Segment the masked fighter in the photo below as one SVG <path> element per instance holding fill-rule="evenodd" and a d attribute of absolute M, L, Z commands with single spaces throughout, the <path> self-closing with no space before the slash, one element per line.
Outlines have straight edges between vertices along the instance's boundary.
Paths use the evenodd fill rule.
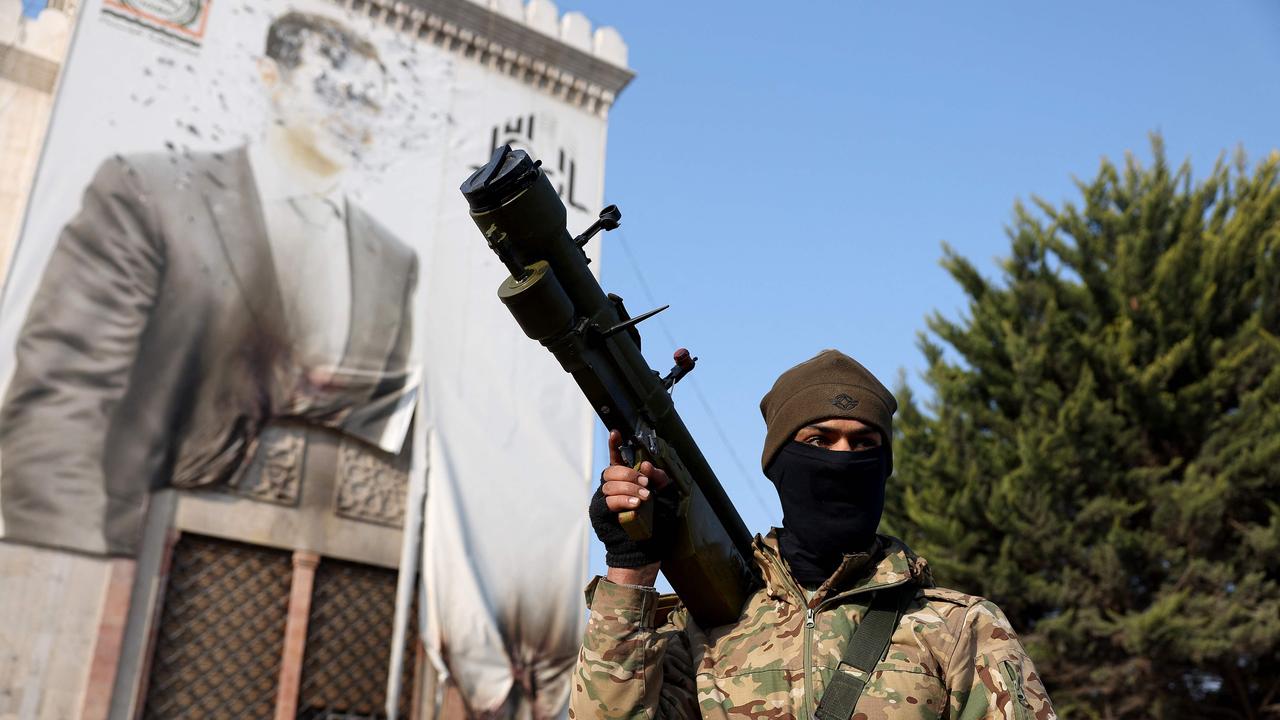
<path fill-rule="evenodd" d="M 592 503 L 591 520 L 607 551 L 608 574 L 588 586 L 590 618 L 577 669 L 570 716 L 580 718 L 689 718 L 796 719 L 955 718 L 1048 719 L 1056 717 L 1039 676 L 1004 614 L 989 600 L 934 586 L 927 564 L 900 540 L 877 533 L 892 465 L 892 417 L 898 404 L 890 392 L 857 361 L 831 349 L 783 373 L 760 404 L 767 431 L 761 466 L 780 494 L 784 526 L 755 539 L 755 561 L 764 580 L 732 625 L 699 628 L 681 608 L 664 618 L 653 585 L 660 567 L 653 542 L 631 542 L 618 524 L 616 514 L 651 501 L 669 481 L 663 471 L 646 462 L 636 471 L 620 463 L 616 450 L 621 436 L 611 436 L 612 462 Z"/>

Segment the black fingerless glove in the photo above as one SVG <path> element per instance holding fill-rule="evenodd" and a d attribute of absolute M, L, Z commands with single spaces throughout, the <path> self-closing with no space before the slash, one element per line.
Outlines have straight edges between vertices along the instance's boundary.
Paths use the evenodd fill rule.
<path fill-rule="evenodd" d="M 589 515 L 593 529 L 606 550 L 606 565 L 615 568 L 635 568 L 658 562 L 667 555 L 674 541 L 675 520 L 678 504 L 675 492 L 654 492 L 646 502 L 654 502 L 654 530 L 651 539 L 643 541 L 633 541 L 619 523 L 618 514 L 607 507 L 602 489 L 598 487 L 590 502 Z"/>

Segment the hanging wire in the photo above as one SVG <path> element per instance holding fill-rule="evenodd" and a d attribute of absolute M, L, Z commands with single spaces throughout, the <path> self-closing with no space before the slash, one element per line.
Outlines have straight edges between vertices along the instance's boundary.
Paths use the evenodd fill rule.
<path fill-rule="evenodd" d="M 699 385 L 689 376 L 681 383 L 690 383 L 694 394 L 707 415 L 715 432 L 727 451 L 731 460 L 744 480 L 745 486 L 765 517 L 771 516 L 772 512 L 760 493 L 753 480 L 756 476 L 748 471 L 735 446 L 731 441 Z M 620 227 L 614 234 L 620 238 L 619 244 L 632 271 L 635 276 L 649 306 L 659 306 L 656 298 L 640 270 L 638 261 L 633 254 L 626 239 L 625 233 Z M 661 318 L 655 318 L 663 334 L 672 347 L 679 347 L 677 342 Z"/>

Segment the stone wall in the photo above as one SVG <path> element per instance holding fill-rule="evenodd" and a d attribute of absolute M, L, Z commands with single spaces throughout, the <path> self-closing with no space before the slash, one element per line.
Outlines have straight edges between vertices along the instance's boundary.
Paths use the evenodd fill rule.
<path fill-rule="evenodd" d="M 73 25 L 73 5 L 64 10 L 45 9 L 36 20 L 22 18 L 22 0 L 0 0 L 0 167 L 5 169 L 0 174 L 0 276 L 4 275 L 20 230 L 22 215 L 34 176 L 53 104 L 57 75 L 66 54 Z"/>

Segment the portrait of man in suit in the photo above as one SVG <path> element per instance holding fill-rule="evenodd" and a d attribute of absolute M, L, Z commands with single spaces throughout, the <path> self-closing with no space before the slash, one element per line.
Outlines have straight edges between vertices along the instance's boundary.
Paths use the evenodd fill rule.
<path fill-rule="evenodd" d="M 15 369 L 0 409 L 0 502 L 6 539 L 100 554 L 135 554 L 149 491 L 163 487 L 218 487 L 267 501 L 288 503 L 310 476 L 365 472 L 405 473 L 417 371 L 410 350 L 417 255 L 348 197 L 348 181 L 375 139 L 373 129 L 387 92 L 387 73 L 374 46 L 338 19 L 292 11 L 272 21 L 257 69 L 272 113 L 262 138 L 224 151 L 118 155 L 104 161 L 86 190 L 80 210 L 63 228 L 17 340 Z"/>

